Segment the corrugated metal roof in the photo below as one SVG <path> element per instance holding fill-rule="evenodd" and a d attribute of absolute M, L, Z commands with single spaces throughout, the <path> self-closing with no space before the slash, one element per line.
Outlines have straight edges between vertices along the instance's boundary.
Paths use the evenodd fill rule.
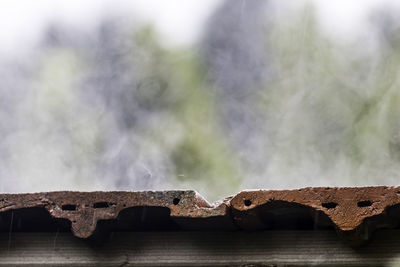
<path fill-rule="evenodd" d="M 243 191 L 232 197 L 210 204 L 195 191 L 93 192 L 55 192 L 24 194 L 0 194 L 0 231 L 71 231 L 76 237 L 87 238 L 96 233 L 117 231 L 200 230 L 206 229 L 227 231 L 244 230 L 293 230 L 336 229 L 340 235 L 354 243 L 368 239 L 369 233 L 378 228 L 397 228 L 400 221 L 400 187 L 382 187 L 351 187 L 335 188 L 323 187 L 292 190 L 265 190 Z"/>

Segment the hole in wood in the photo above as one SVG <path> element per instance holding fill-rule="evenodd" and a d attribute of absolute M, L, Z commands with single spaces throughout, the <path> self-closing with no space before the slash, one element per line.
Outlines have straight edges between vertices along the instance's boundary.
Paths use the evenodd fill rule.
<path fill-rule="evenodd" d="M 178 205 L 180 201 L 180 199 L 178 198 L 174 198 L 173 200 L 173 204 L 176 205 Z"/>
<path fill-rule="evenodd" d="M 322 203 L 322 205 L 323 207 L 328 209 L 332 209 L 336 208 L 336 207 L 338 204 L 334 202 L 329 202 L 325 203 Z"/>
<path fill-rule="evenodd" d="M 76 205 L 72 204 L 66 204 L 61 206 L 62 210 L 69 210 L 71 211 L 76 210 Z"/>
<path fill-rule="evenodd" d="M 367 207 L 372 205 L 372 202 L 368 200 L 366 201 L 360 201 L 357 203 L 358 207 Z"/>
<path fill-rule="evenodd" d="M 251 200 L 245 200 L 244 202 L 245 206 L 251 206 L 252 203 Z"/>
<path fill-rule="evenodd" d="M 112 206 L 115 206 L 116 204 L 108 202 L 96 202 L 98 203 L 94 203 L 93 208 L 97 209 L 98 208 L 108 208 Z"/>

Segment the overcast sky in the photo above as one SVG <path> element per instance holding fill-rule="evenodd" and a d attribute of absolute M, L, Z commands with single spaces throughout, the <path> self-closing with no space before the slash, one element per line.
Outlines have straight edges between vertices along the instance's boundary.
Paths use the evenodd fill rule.
<path fill-rule="evenodd" d="M 116 13 L 121 12 L 133 18 L 137 21 L 148 22 L 154 24 L 167 43 L 175 45 L 190 44 L 200 35 L 203 24 L 215 7 L 220 4 L 222 0 L 98 0 L 28 0 L 0 0 L 0 51 L 5 52 L 18 51 L 22 46 L 31 44 L 39 37 L 39 33 L 48 22 L 55 21 L 85 27 L 93 25 L 104 13 L 112 11 Z M 339 0 L 331 1 L 315 0 L 319 9 L 324 25 L 334 34 L 341 36 L 350 36 L 361 27 L 365 26 L 365 18 L 369 11 L 380 3 L 388 2 L 392 4 L 397 2 L 393 0 Z M 243 5 L 249 0 L 232 0 L 236 1 L 243 1 Z"/>

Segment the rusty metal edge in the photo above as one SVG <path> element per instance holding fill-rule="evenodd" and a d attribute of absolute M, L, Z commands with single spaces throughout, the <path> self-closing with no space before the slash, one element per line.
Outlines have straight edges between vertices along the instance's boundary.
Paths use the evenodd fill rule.
<path fill-rule="evenodd" d="M 359 231 L 368 219 L 383 215 L 389 208 L 400 204 L 400 187 L 377 186 L 373 187 L 312 187 L 290 190 L 253 190 L 243 191 L 232 197 L 210 204 L 201 196 L 197 192 L 189 190 L 161 191 L 142 191 L 80 192 L 68 191 L 16 194 L 0 194 L 0 213 L 12 210 L 27 208 L 41 207 L 46 209 L 52 217 L 70 220 L 72 233 L 77 237 L 86 238 L 92 235 L 95 230 L 99 220 L 115 220 L 122 210 L 132 207 L 163 207 L 169 209 L 171 218 L 175 220 L 187 218 L 197 219 L 218 218 L 223 218 L 232 222 L 242 228 L 240 224 L 250 212 L 263 207 L 268 208 L 268 204 L 275 202 L 295 203 L 327 215 L 339 232 L 350 233 Z M 107 208 L 95 209 L 96 203 L 107 203 Z M 66 210 L 62 208 L 66 205 L 74 208 Z M 378 228 L 387 226 L 386 224 L 374 225 Z"/>

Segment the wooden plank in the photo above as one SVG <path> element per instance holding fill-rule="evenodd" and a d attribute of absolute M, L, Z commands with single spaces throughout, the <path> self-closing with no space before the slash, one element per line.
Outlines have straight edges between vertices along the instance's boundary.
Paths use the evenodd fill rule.
<path fill-rule="evenodd" d="M 400 230 L 381 230 L 374 235 L 370 244 L 361 248 L 355 249 L 348 246 L 332 231 L 276 231 L 254 232 L 145 232 L 113 233 L 109 240 L 99 243 L 95 243 L 74 237 L 69 233 L 6 233 L 0 233 L 0 266 L 306 266 L 310 265 L 317 266 L 388 266 L 395 264 L 398 256 L 400 260 Z"/>

